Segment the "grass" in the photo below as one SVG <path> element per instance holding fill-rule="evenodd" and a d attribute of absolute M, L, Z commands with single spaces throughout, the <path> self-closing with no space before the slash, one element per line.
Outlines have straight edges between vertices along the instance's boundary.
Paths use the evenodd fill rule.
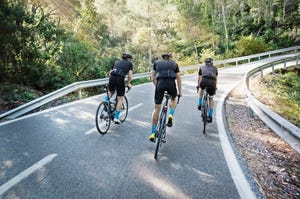
<path fill-rule="evenodd" d="M 131 83 L 133 86 L 145 83 L 151 82 L 150 78 L 144 78 L 140 79 L 136 79 L 131 81 Z"/>
<path fill-rule="evenodd" d="M 2 83 L 1 82 L 0 89 L 0 98 L 1 100 L 6 102 L 10 108 L 13 108 L 33 100 L 33 99 L 37 98 L 43 94 L 31 88 L 24 86 L 16 84 Z"/>
<path fill-rule="evenodd" d="M 286 71 L 282 73 L 280 72 L 273 75 L 269 75 L 265 76 L 263 80 L 259 84 L 256 88 L 259 93 L 259 99 L 264 103 L 269 106 L 272 110 L 288 120 L 300 128 L 300 116 L 299 118 L 300 112 L 300 77 L 294 70 L 286 72 Z"/>

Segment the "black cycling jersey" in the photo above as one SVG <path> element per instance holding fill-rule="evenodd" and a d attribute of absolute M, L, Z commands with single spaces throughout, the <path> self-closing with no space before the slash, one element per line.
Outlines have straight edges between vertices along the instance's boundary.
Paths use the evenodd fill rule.
<path fill-rule="evenodd" d="M 179 68 L 175 61 L 169 60 L 159 60 L 154 62 L 153 69 L 154 70 L 156 71 L 156 78 L 158 79 L 163 78 L 176 79 L 176 73 L 180 72 L 179 71 Z"/>
<path fill-rule="evenodd" d="M 111 75 L 124 77 L 125 79 L 126 74 L 130 71 L 128 70 L 132 70 L 133 66 L 131 62 L 125 59 L 126 60 L 119 60 L 114 63 L 111 69 L 112 70 Z"/>
<path fill-rule="evenodd" d="M 125 59 L 123 60 L 119 60 L 114 63 L 111 69 L 112 69 L 110 79 L 109 77 L 109 82 L 108 86 L 110 91 L 118 90 L 117 91 L 117 96 L 124 96 L 125 92 L 125 84 L 124 79 L 130 70 L 132 70 L 133 66 L 131 62 Z"/>
<path fill-rule="evenodd" d="M 199 69 L 198 74 L 202 76 L 203 77 L 209 78 L 216 79 L 216 78 L 218 75 L 218 71 L 216 67 L 214 66 L 209 66 L 203 65 L 205 66 L 201 66 Z"/>
<path fill-rule="evenodd" d="M 205 65 L 200 67 L 198 73 L 202 78 L 200 84 L 201 89 L 207 88 L 207 91 L 211 97 L 212 96 L 216 93 L 216 79 L 218 75 L 218 71 L 216 67 L 214 66 L 207 66 Z"/>
<path fill-rule="evenodd" d="M 171 60 L 159 60 L 155 62 L 154 63 L 153 70 L 157 71 L 156 72 L 157 84 L 155 90 L 155 97 L 154 95 L 155 104 L 161 104 L 162 101 L 164 96 L 164 92 L 167 91 L 174 99 L 177 95 L 177 92 L 175 80 L 176 78 L 176 73 L 180 72 L 177 63 Z"/>

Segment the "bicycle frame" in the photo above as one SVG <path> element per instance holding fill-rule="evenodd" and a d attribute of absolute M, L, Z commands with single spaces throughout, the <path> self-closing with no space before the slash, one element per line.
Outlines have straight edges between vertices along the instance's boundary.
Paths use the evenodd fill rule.
<path fill-rule="evenodd" d="M 203 134 L 205 134 L 206 127 L 207 123 L 208 115 L 209 101 L 209 97 L 206 89 L 205 87 L 204 91 L 201 109 L 202 115 L 201 113 L 203 124 Z"/>
<path fill-rule="evenodd" d="M 109 112 L 110 110 L 109 114 L 112 120 L 114 119 L 114 114 L 116 110 L 118 102 L 118 98 L 116 92 L 116 90 L 111 93 L 111 96 L 109 96 L 108 85 L 106 85 L 106 93 L 108 97 L 108 102 Z M 130 89 L 128 86 L 127 89 L 126 93 L 128 93 Z M 125 96 L 124 94 L 124 98 L 127 98 Z M 115 97 L 114 98 L 114 99 L 111 98 Z M 123 99 L 125 100 L 127 99 Z"/>
<path fill-rule="evenodd" d="M 97 129 L 100 134 L 106 134 L 110 127 L 111 121 L 113 121 L 115 116 L 115 113 L 118 101 L 118 98 L 116 94 L 116 91 L 112 92 L 111 96 L 109 96 L 108 87 L 106 84 L 106 92 L 108 99 L 108 101 L 102 101 L 98 106 L 96 110 L 96 116 L 95 120 Z M 124 98 L 121 110 L 120 111 L 120 118 L 119 118 L 122 124 L 124 122 L 127 116 L 128 112 L 128 101 L 125 95 L 124 94 Z M 126 93 L 130 90 L 128 89 Z"/>
<path fill-rule="evenodd" d="M 161 110 L 159 120 L 156 131 L 157 131 L 157 143 L 155 152 L 154 157 L 156 160 L 159 148 L 162 144 L 166 142 L 166 126 L 167 126 L 166 122 L 167 118 L 168 107 L 169 99 L 172 97 L 168 94 L 166 93 L 164 94 L 165 100 L 163 106 Z"/>
<path fill-rule="evenodd" d="M 110 95 L 109 97 L 108 86 L 106 86 L 106 93 L 108 97 L 108 104 L 107 102 L 109 109 L 109 115 L 113 121 L 114 117 L 114 113 L 116 110 L 117 105 L 118 101 L 117 95 L 115 95 L 115 97 L 113 101 L 112 98 L 114 95 L 115 94 L 116 94 L 116 91 L 114 91 L 111 93 L 111 97 Z"/>

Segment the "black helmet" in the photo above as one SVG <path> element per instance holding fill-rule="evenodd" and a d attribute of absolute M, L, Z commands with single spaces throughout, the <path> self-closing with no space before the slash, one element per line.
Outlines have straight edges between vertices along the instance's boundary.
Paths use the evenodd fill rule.
<path fill-rule="evenodd" d="M 171 53 L 165 52 L 160 55 L 163 57 L 171 57 Z"/>
<path fill-rule="evenodd" d="M 205 61 L 205 63 L 212 63 L 213 61 L 213 59 L 211 58 L 206 58 Z"/>
<path fill-rule="evenodd" d="M 122 59 L 132 58 L 133 57 L 129 54 L 123 53 L 122 55 Z"/>

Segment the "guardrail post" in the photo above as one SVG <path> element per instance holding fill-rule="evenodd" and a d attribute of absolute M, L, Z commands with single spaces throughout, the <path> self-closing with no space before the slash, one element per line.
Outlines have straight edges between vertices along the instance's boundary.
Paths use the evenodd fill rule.
<path fill-rule="evenodd" d="M 264 68 L 260 67 L 261 71 L 260 69 L 261 75 L 261 79 L 263 79 L 263 69 Z"/>
<path fill-rule="evenodd" d="M 236 61 L 236 66 L 238 66 L 238 61 Z"/>
<path fill-rule="evenodd" d="M 254 111 L 250 108 L 252 107 L 248 107 L 248 111 L 249 115 L 250 118 L 254 118 Z"/>
<path fill-rule="evenodd" d="M 275 73 L 274 68 L 274 63 L 272 63 L 272 75 L 276 74 Z"/>
<path fill-rule="evenodd" d="M 284 59 L 284 68 L 286 71 L 286 59 Z"/>
<path fill-rule="evenodd" d="M 250 57 L 248 60 L 248 63 L 250 63 Z"/>
<path fill-rule="evenodd" d="M 298 75 L 299 77 L 300 75 L 300 66 L 297 64 L 299 64 L 298 61 L 298 57 L 297 55 L 296 67 L 295 68 Z"/>
<path fill-rule="evenodd" d="M 81 89 L 78 89 L 78 98 L 81 99 L 82 99 L 82 94 Z"/>

